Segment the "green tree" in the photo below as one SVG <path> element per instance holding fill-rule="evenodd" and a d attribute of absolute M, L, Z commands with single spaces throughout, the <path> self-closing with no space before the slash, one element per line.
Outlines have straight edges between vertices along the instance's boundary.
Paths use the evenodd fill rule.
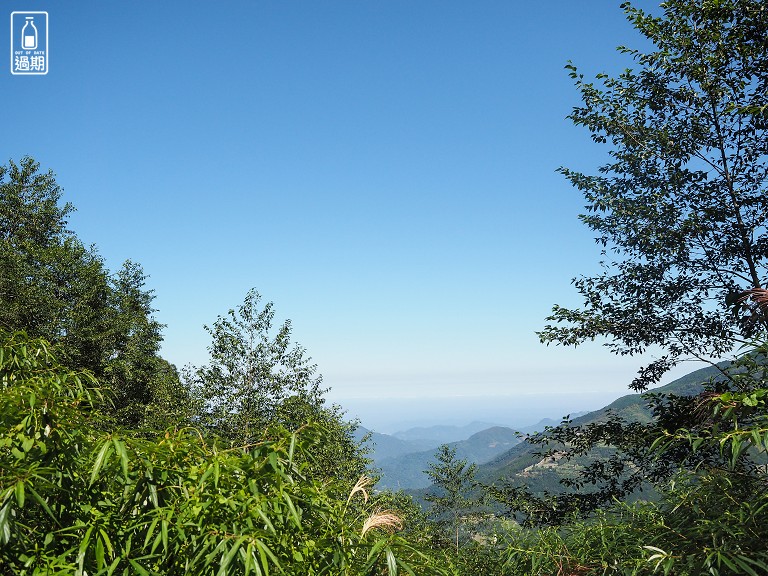
<path fill-rule="evenodd" d="M 426 501 L 430 503 L 429 516 L 453 536 L 457 554 L 459 550 L 461 525 L 471 520 L 478 515 L 479 508 L 477 500 L 473 497 L 472 492 L 475 487 L 475 480 L 476 464 L 468 464 L 467 459 L 457 459 L 456 454 L 456 448 L 443 444 L 438 449 L 436 463 L 431 463 L 426 473 L 432 482 L 430 490 L 424 497 Z"/>
<path fill-rule="evenodd" d="M 287 321 L 274 329 L 274 306 L 271 302 L 261 306 L 261 297 L 257 291 L 250 289 L 241 305 L 218 318 L 211 327 L 205 327 L 213 339 L 209 349 L 209 363 L 201 367 L 187 367 L 184 376 L 197 402 L 196 422 L 232 445 L 248 445 L 262 440 L 266 430 L 277 425 L 296 431 L 310 422 L 320 426 L 326 434 L 324 443 L 316 448 L 312 472 L 319 477 L 338 477 L 352 483 L 360 476 L 367 463 L 361 448 L 352 436 L 357 424 L 343 420 L 343 413 L 338 406 L 327 406 L 323 397 L 322 378 L 303 347 L 291 342 L 291 322 Z"/>
<path fill-rule="evenodd" d="M 682 429 L 658 436 L 653 447 L 661 458 L 685 445 L 691 452 L 716 453 L 722 458 L 714 462 L 706 458 L 695 468 L 684 470 L 661 491 L 663 498 L 660 508 L 664 521 L 652 540 L 657 565 L 663 566 L 665 570 L 694 574 L 768 574 L 768 553 L 765 546 L 768 522 L 768 470 L 765 463 L 768 450 L 768 343 L 762 341 L 754 351 L 739 358 L 732 367 L 733 385 L 728 392 L 710 394 L 700 407 L 707 414 L 710 425 L 696 429 Z M 760 298 L 768 306 L 768 291 L 760 290 Z"/>
<path fill-rule="evenodd" d="M 111 279 L 111 299 L 109 308 L 111 315 L 111 329 L 116 336 L 113 350 L 104 370 L 104 380 L 112 391 L 112 400 L 117 421 L 123 425 L 135 428 L 163 428 L 188 421 L 194 408 L 188 389 L 182 385 L 176 368 L 160 356 L 163 326 L 153 316 L 154 292 L 145 288 L 147 277 L 139 264 L 128 260 Z"/>
<path fill-rule="evenodd" d="M 734 294 L 765 285 L 768 260 L 768 111 L 765 100 L 768 85 L 768 13 L 762 0 L 671 0 L 662 4 L 663 16 L 653 16 L 626 3 L 622 5 L 630 22 L 655 48 L 647 52 L 620 47 L 638 65 L 613 78 L 599 73 L 596 82 L 587 81 L 572 64 L 567 65 L 584 102 L 568 116 L 576 125 L 587 127 L 594 141 L 608 146 L 610 160 L 593 176 L 562 167 L 559 171 L 586 196 L 587 212 L 580 219 L 597 234 L 597 243 L 603 247 L 602 274 L 573 280 L 585 303 L 579 310 L 555 306 L 540 337 L 543 342 L 576 345 L 590 339 L 605 338 L 607 347 L 616 354 L 631 355 L 662 349 L 662 355 L 640 370 L 631 387 L 644 391 L 680 360 L 720 358 L 742 340 L 744 325 L 729 309 Z"/>
<path fill-rule="evenodd" d="M 551 574 L 555 572 L 581 574 L 669 574 L 692 576 L 701 574 L 754 576 L 768 573 L 768 555 L 765 544 L 768 515 L 768 477 L 765 464 L 768 445 L 768 367 L 768 344 L 762 342 L 752 354 L 745 354 L 729 367 L 731 391 L 713 392 L 697 398 L 698 421 L 697 428 L 670 430 L 657 426 L 646 429 L 645 449 L 650 458 L 639 462 L 642 475 L 653 469 L 652 461 L 677 463 L 676 473 L 665 480 L 655 482 L 656 496 L 652 501 L 639 500 L 631 504 L 615 503 L 585 518 L 570 514 L 563 500 L 529 502 L 527 512 L 539 520 L 565 514 L 554 523 L 558 526 L 508 532 L 502 574 Z M 763 292 L 763 298 L 768 306 L 768 293 Z M 696 457 L 696 464 L 691 466 L 692 455 Z M 706 425 L 701 424 L 702 416 L 706 417 Z"/>
<path fill-rule="evenodd" d="M 87 249 L 67 227 L 67 217 L 74 209 L 71 204 L 59 205 L 61 191 L 52 172 L 40 173 L 38 163 L 27 157 L 18 165 L 10 161 L 8 166 L 0 166 L 0 325 L 7 330 L 26 330 L 31 336 L 42 336 L 53 342 L 63 343 L 66 356 L 63 360 L 73 366 L 86 368 L 101 374 L 114 347 L 115 336 L 111 327 L 110 292 L 109 277 L 101 259 L 93 248 Z"/>
<path fill-rule="evenodd" d="M 188 367 L 185 375 L 201 404 L 200 418 L 203 424 L 215 430 L 221 437 L 245 444 L 260 439 L 265 428 L 281 419 L 292 419 L 283 402 L 292 397 L 297 397 L 305 402 L 294 402 L 297 409 L 302 410 L 308 405 L 313 406 L 323 404 L 321 384 L 322 379 L 301 346 L 291 344 L 291 324 L 289 320 L 273 331 L 275 310 L 273 303 L 266 303 L 262 308 L 260 293 L 250 289 L 241 305 L 218 318 L 211 327 L 205 327 L 212 339 L 209 350 L 209 364 L 197 368 Z"/>
<path fill-rule="evenodd" d="M 671 0 L 661 5 L 664 14 L 655 17 L 626 3 L 622 4 L 628 19 L 653 47 L 646 52 L 620 47 L 637 65 L 614 78 L 600 73 L 594 82 L 587 81 L 572 64 L 567 65 L 584 102 L 573 110 L 570 120 L 588 129 L 594 141 L 607 146 L 610 159 L 594 176 L 561 167 L 561 172 L 586 196 L 588 212 L 580 217 L 597 235 L 597 243 L 603 247 L 602 274 L 573 280 L 585 303 L 579 310 L 556 307 L 540 337 L 543 342 L 575 345 L 599 337 L 615 354 L 632 355 L 663 350 L 660 357 L 641 369 L 631 386 L 644 391 L 676 363 L 689 358 L 714 361 L 765 331 L 767 314 L 747 298 L 765 284 L 768 261 L 768 112 L 764 102 L 768 87 L 768 13 L 763 2 L 752 0 Z M 652 450 L 655 440 L 683 428 L 705 435 L 713 424 L 707 413 L 700 409 L 707 397 L 648 396 L 655 420 L 649 424 L 628 423 L 614 417 L 586 426 L 572 427 L 569 421 L 532 441 L 554 444 L 553 450 L 566 454 L 562 462 L 591 460 L 567 484 L 576 491 L 540 497 L 512 485 L 499 496 L 531 522 L 560 524 L 573 513 L 583 514 L 640 490 L 645 482 L 660 486 L 680 469 L 725 466 L 723 455 L 712 444 L 695 449 L 678 441 L 661 457 Z M 724 368 L 721 377 L 709 385 L 709 395 L 740 387 L 738 374 Z"/>
<path fill-rule="evenodd" d="M 67 228 L 69 216 L 75 208 L 70 204 L 61 204 L 62 191 L 51 171 L 43 173 L 33 159 L 25 156 L 18 165 L 11 160 L 7 166 L 0 166 L 0 328 L 11 331 L 23 330 L 33 337 L 41 337 L 60 346 L 60 361 L 71 368 L 88 370 L 110 386 L 109 398 L 114 407 L 109 420 L 113 424 L 134 427 L 167 423 L 180 415 L 179 406 L 190 406 L 173 367 L 159 357 L 162 325 L 154 319 L 151 305 L 154 295 L 145 286 L 146 276 L 138 264 L 127 261 L 115 275 L 111 274 L 94 247 L 86 248 L 74 233 Z M 175 405 L 173 413 L 157 414 L 159 407 Z"/>

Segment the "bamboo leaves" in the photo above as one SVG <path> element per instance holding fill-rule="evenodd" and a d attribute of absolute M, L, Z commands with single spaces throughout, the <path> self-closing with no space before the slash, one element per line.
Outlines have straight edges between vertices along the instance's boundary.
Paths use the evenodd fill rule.
<path fill-rule="evenodd" d="M 170 430 L 153 439 L 105 432 L 97 426 L 99 415 L 84 384 L 49 358 L 44 364 L 35 340 L 0 340 L 6 385 L 0 392 L 0 575 L 11 574 L 143 575 L 152 576 L 185 574 L 326 575 L 354 576 L 382 572 L 394 576 L 400 568 L 411 574 L 444 574 L 442 569 L 429 566 L 430 559 L 398 534 L 383 530 L 362 534 L 361 527 L 370 513 L 362 496 L 348 499 L 342 486 L 332 480 L 321 482 L 305 475 L 311 449 L 321 441 L 323 433 L 307 425 L 298 433 L 274 427 L 263 441 L 244 448 L 222 448 L 193 429 Z M 40 421 L 44 411 L 57 427 L 56 439 L 45 454 L 45 466 L 38 457 L 18 460 L 12 449 L 21 449 L 28 436 L 18 434 L 19 423 Z M 9 368 L 7 358 L 20 360 Z M 37 401 L 28 401 L 32 392 Z"/>

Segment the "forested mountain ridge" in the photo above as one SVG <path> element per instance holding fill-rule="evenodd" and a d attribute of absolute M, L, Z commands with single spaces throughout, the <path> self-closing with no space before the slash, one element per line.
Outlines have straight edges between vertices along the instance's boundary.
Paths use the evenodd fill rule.
<path fill-rule="evenodd" d="M 358 441 L 369 435 L 369 455 L 382 474 L 378 487 L 390 489 L 422 489 L 429 486 L 429 481 L 424 472 L 435 459 L 438 445 L 443 443 L 457 449 L 457 457 L 479 465 L 477 473 L 478 479 L 489 483 L 500 478 L 510 478 L 543 460 L 534 454 L 542 448 L 520 441 L 526 436 L 510 428 L 476 422 L 463 427 L 449 426 L 417 427 L 389 435 L 370 431 L 362 427 L 355 433 Z M 572 425 L 584 425 L 604 419 L 610 414 L 631 422 L 649 423 L 652 418 L 651 409 L 641 393 L 623 395 L 601 409 L 579 414 L 570 420 Z M 716 367 L 705 367 L 691 372 L 665 385 L 652 389 L 653 393 L 692 396 L 701 392 L 704 382 L 722 375 Z M 556 487 L 559 480 L 556 466 L 551 463 L 544 467 L 544 478 L 536 473 L 527 473 L 531 488 L 536 489 L 537 478 L 546 487 Z M 487 426 L 464 440 L 441 442 L 446 437 L 452 437 Z M 522 430 L 542 432 L 544 428 L 541 423 Z M 555 427 L 560 422 L 549 419 L 544 422 Z"/>
<path fill-rule="evenodd" d="M 545 489 L 557 489 L 559 482 L 563 475 L 559 473 L 557 463 L 538 454 L 543 447 L 523 441 L 504 453 L 478 467 L 477 476 L 478 480 L 490 484 L 501 479 L 519 478 L 534 491 Z M 583 414 L 569 421 L 574 426 L 587 425 L 604 420 L 611 415 L 632 422 L 649 423 L 652 419 L 652 412 L 643 394 L 636 393 L 622 396 L 600 409 Z M 653 389 L 652 393 L 692 396 L 703 392 L 705 383 L 722 376 L 721 371 L 714 367 L 705 367 L 691 372 L 665 385 Z M 562 472 L 567 473 L 570 466 L 563 461 Z M 546 464 L 533 470 L 540 463 Z M 719 366 L 723 367 L 728 364 L 722 362 Z"/>

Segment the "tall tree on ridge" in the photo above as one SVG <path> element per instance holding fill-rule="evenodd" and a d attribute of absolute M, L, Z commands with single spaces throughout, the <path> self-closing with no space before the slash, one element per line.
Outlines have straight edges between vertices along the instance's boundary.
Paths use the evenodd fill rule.
<path fill-rule="evenodd" d="M 768 271 L 768 9 L 762 0 L 672 0 L 663 4 L 664 16 L 655 17 L 626 3 L 622 4 L 628 19 L 656 48 L 650 53 L 619 47 L 639 65 L 614 78 L 600 73 L 595 84 L 586 80 L 571 63 L 567 66 L 582 96 L 583 105 L 574 109 L 569 119 L 589 130 L 595 142 L 609 145 L 610 161 L 599 169 L 599 175 L 588 175 L 564 167 L 559 170 L 584 194 L 588 204 L 581 220 L 598 234 L 596 240 L 603 248 L 602 274 L 572 281 L 585 301 L 580 310 L 555 306 L 540 337 L 543 342 L 574 345 L 600 337 L 616 355 L 637 355 L 651 349 L 663 349 L 663 355 L 640 370 L 631 387 L 643 391 L 683 358 L 718 359 L 742 340 L 743 325 L 729 307 L 738 293 L 765 286 Z"/>

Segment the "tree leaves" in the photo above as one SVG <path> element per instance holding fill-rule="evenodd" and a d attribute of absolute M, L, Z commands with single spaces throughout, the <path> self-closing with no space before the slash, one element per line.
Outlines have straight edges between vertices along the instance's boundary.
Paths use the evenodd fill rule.
<path fill-rule="evenodd" d="M 162 428 L 182 421 L 189 416 L 189 399 L 174 369 L 159 357 L 162 327 L 153 317 L 153 293 L 145 287 L 147 277 L 139 265 L 129 260 L 113 276 L 94 246 L 86 247 L 72 231 L 68 230 L 68 218 L 74 209 L 70 204 L 60 205 L 62 192 L 52 172 L 41 173 L 39 163 L 25 156 L 18 164 L 12 162 L 0 168 L 0 325 L 11 331 L 24 331 L 34 337 L 42 337 L 60 347 L 57 353 L 60 360 L 71 368 L 88 370 L 97 376 L 110 391 L 112 419 L 125 426 Z"/>
<path fill-rule="evenodd" d="M 767 277 L 768 139 L 765 121 L 755 111 L 763 105 L 768 83 L 768 15 L 758 0 L 703 3 L 678 0 L 663 4 L 664 16 L 654 17 L 628 4 L 623 5 L 629 20 L 656 48 L 648 53 L 622 48 L 618 51 L 631 54 L 638 66 L 615 77 L 599 74 L 595 83 L 587 82 L 571 62 L 566 66 L 582 97 L 582 105 L 574 108 L 570 120 L 587 128 L 595 141 L 607 144 L 610 159 L 594 177 L 564 167 L 559 170 L 586 197 L 587 205 L 581 220 L 597 233 L 597 241 L 605 250 L 604 273 L 573 280 L 584 301 L 582 309 L 555 308 L 540 336 L 542 341 L 573 345 L 599 337 L 614 354 L 638 355 L 656 347 L 664 351 L 664 359 L 642 369 L 631 386 L 640 391 L 657 382 L 668 369 L 684 358 L 716 358 L 731 350 L 745 327 L 727 310 L 729 294 L 763 286 Z"/>
<path fill-rule="evenodd" d="M 310 405 L 322 405 L 321 377 L 315 375 L 316 368 L 305 355 L 304 349 L 297 345 L 290 346 L 291 322 L 286 322 L 273 333 L 274 307 L 272 303 L 260 305 L 261 297 L 254 289 L 246 295 L 243 305 L 218 318 L 212 327 L 206 327 L 213 339 L 209 347 L 210 364 L 194 369 L 188 367 L 185 377 L 199 398 L 204 422 L 223 436 L 246 444 L 260 436 L 265 427 L 282 419 L 291 418 L 290 414 L 281 414 L 280 409 L 290 397 L 298 397 Z"/>

